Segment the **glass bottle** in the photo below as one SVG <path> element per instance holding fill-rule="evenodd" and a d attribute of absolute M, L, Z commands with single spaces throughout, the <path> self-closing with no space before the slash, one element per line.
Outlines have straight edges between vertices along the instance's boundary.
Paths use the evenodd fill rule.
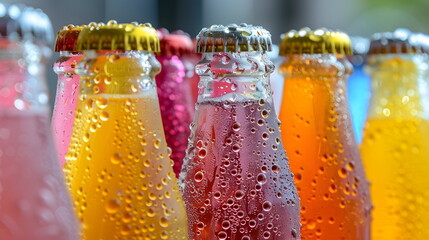
<path fill-rule="evenodd" d="M 82 29 L 78 39 L 77 50 L 84 52 L 84 59 L 76 66 L 76 71 L 81 77 L 80 89 L 73 132 L 65 167 L 66 179 L 74 200 L 76 212 L 83 226 L 82 240 L 107 239 L 186 239 L 187 234 L 185 209 L 180 194 L 167 149 L 162 124 L 154 77 L 160 70 L 160 65 L 153 53 L 160 50 L 157 31 L 149 24 L 126 23 L 119 24 L 112 20 L 105 25 L 92 23 Z"/>
<path fill-rule="evenodd" d="M 369 76 L 365 73 L 364 69 L 366 54 L 369 48 L 369 39 L 361 37 L 351 37 L 351 41 L 353 50 L 353 56 L 349 56 L 349 60 L 353 65 L 354 71 L 349 77 L 347 85 L 348 99 L 353 128 L 357 143 L 360 144 L 362 140 L 362 134 L 367 115 L 370 95 L 370 81 Z"/>
<path fill-rule="evenodd" d="M 188 217 L 189 239 L 199 240 L 222 239 L 236 240 L 277 239 L 300 239 L 299 225 L 299 200 L 280 136 L 278 119 L 274 107 L 268 76 L 273 72 L 274 66 L 265 52 L 271 50 L 271 34 L 263 28 L 245 24 L 232 24 L 227 26 L 217 25 L 202 29 L 197 38 L 197 51 L 203 54 L 200 62 L 196 67 L 196 71 L 200 77 L 200 90 L 188 148 L 180 176 L 180 186 L 187 209 Z"/>
<path fill-rule="evenodd" d="M 182 58 L 185 67 L 186 73 L 185 78 L 188 83 L 191 90 L 191 95 L 190 95 L 193 107 L 191 112 L 193 117 L 195 110 L 195 105 L 197 101 L 198 97 L 198 93 L 199 89 L 198 85 L 199 81 L 199 76 L 196 72 L 195 70 L 195 66 L 197 65 L 201 58 L 201 54 L 195 52 L 196 44 L 196 39 L 192 39 L 193 46 L 193 50 L 187 54 L 185 54 Z"/>
<path fill-rule="evenodd" d="M 185 54 L 189 54 L 193 49 L 192 41 L 187 35 L 183 34 L 170 33 L 165 29 L 158 30 L 160 40 L 161 52 L 156 54 L 157 59 L 161 65 L 161 72 L 155 77 L 157 87 L 161 113 L 167 145 L 171 148 L 171 153 L 170 157 L 174 162 L 173 169 L 177 176 L 179 175 L 187 146 L 190 132 L 189 126 L 192 120 L 194 104 L 191 98 L 191 90 L 186 77 L 186 70 L 182 58 Z"/>
<path fill-rule="evenodd" d="M 274 106 L 276 110 L 276 112 L 279 112 L 281 107 L 281 103 L 283 91 L 284 79 L 282 75 L 277 71 L 275 71 L 271 74 L 270 79 L 270 85 L 273 91 L 273 96 Z M 279 48 L 278 46 L 273 44 L 272 51 L 268 53 L 270 60 L 274 63 L 275 69 L 278 69 L 280 65 L 284 60 L 282 56 L 279 56 Z"/>
<path fill-rule="evenodd" d="M 284 35 L 280 47 L 280 54 L 286 57 L 285 61 L 279 68 L 285 79 L 282 106 L 280 113 L 281 131 L 286 150 L 289 154 L 292 171 L 295 175 L 295 180 L 301 201 L 301 233 L 302 239 L 339 240 L 343 239 L 352 240 L 370 240 L 370 214 L 371 206 L 368 181 L 365 176 L 358 148 L 353 132 L 347 100 L 346 86 L 347 78 L 352 71 L 352 65 L 345 57 L 352 52 L 349 38 L 346 34 L 325 29 L 312 30 L 308 28 L 303 28 L 298 31 L 292 30 Z"/>
<path fill-rule="evenodd" d="M 49 51 L 47 46 L 51 43 L 53 35 L 51 23 L 47 16 L 39 9 L 14 5 L 6 6 L 0 2 L 0 9 L 5 9 L 4 14 L 0 18 L 0 94 L 0 240 L 77 240 L 77 224 L 61 170 L 56 157 L 54 144 L 49 125 L 50 108 L 49 110 L 45 70 Z"/>
<path fill-rule="evenodd" d="M 58 32 L 55 47 L 55 51 L 61 54 L 54 64 L 53 68 L 58 77 L 56 96 L 52 120 L 52 126 L 58 154 L 58 157 L 62 167 L 65 163 L 65 156 L 67 153 L 71 137 L 78 97 L 80 77 L 75 72 L 75 68 L 77 64 L 82 58 L 82 53 L 77 51 L 76 48 L 77 39 L 80 32 L 84 25 L 78 26 L 68 25 Z"/>
<path fill-rule="evenodd" d="M 373 223 L 371 228 L 373 239 L 382 240 L 386 239 L 393 240 L 421 240 L 429 238 L 429 181 L 427 177 L 429 173 L 429 151 L 427 138 L 429 134 L 429 94 L 427 90 L 429 82 L 429 60 L 428 56 L 429 48 L 429 37 L 422 34 L 415 34 L 403 29 L 390 33 L 383 33 L 375 34 L 371 42 L 366 68 L 371 78 L 372 84 L 372 92 L 369 111 L 361 147 L 361 151 L 366 171 L 371 184 L 371 194 L 374 204 Z"/>

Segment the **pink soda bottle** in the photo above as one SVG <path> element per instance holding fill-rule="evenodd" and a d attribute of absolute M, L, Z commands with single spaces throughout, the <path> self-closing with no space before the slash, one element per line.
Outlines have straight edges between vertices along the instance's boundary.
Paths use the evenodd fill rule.
<path fill-rule="evenodd" d="M 42 11 L 27 7 L 12 5 L 8 7 L 0 3 L 0 8 L 5 10 L 6 14 L 0 17 L 0 89 L 0 240 L 78 240 L 78 231 L 69 196 L 65 187 L 63 176 L 55 154 L 54 145 L 51 136 L 47 90 L 44 67 L 48 59 L 46 55 L 49 51 L 47 46 L 53 38 L 51 24 L 48 18 Z"/>
<path fill-rule="evenodd" d="M 195 68 L 200 78 L 200 90 L 186 156 L 183 165 L 179 183 L 187 209 L 189 239 L 200 240 L 243 240 L 280 239 L 285 240 L 300 239 L 299 200 L 279 131 L 279 121 L 273 105 L 272 93 L 269 83 L 269 77 L 275 67 L 266 54 L 272 46 L 270 33 L 265 28 L 244 24 L 232 24 L 228 26 L 216 25 L 203 29 L 197 37 L 197 51 L 202 53 L 202 59 Z"/>
<path fill-rule="evenodd" d="M 78 26 L 68 25 L 58 32 L 55 47 L 55 51 L 61 54 L 53 66 L 54 71 L 58 74 L 58 79 L 55 103 L 52 119 L 52 124 L 54 140 L 56 144 L 59 159 L 62 167 L 65 163 L 65 156 L 67 153 L 71 137 L 78 97 L 79 89 L 79 83 L 80 79 L 79 75 L 75 73 L 75 68 L 77 64 L 82 58 L 82 53 L 75 50 L 78 36 L 81 30 L 85 26 Z"/>
<path fill-rule="evenodd" d="M 186 78 L 186 70 L 183 62 L 181 58 L 184 54 L 189 54 L 193 49 L 192 41 L 187 35 L 178 33 L 169 33 L 165 28 L 158 31 L 160 39 L 161 52 L 156 55 L 158 60 L 161 64 L 161 71 L 156 77 L 157 90 L 159 99 L 162 118 L 166 140 L 168 145 L 171 149 L 171 158 L 174 162 L 173 169 L 177 176 L 179 174 L 187 146 L 190 131 L 189 126 L 192 121 L 193 110 L 194 106 L 191 96 L 190 88 Z"/>

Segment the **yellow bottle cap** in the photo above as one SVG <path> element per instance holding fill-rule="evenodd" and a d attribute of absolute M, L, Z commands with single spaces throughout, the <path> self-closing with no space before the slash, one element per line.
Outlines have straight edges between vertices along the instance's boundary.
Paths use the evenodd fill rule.
<path fill-rule="evenodd" d="M 334 31 L 327 29 L 323 28 L 312 30 L 306 26 L 298 31 L 292 30 L 284 34 L 282 37 L 280 45 L 280 55 L 301 54 L 335 54 L 352 55 L 352 50 L 351 43 L 350 39 L 348 35 L 342 32 L 338 31 Z"/>
<path fill-rule="evenodd" d="M 197 36 L 196 53 L 220 52 L 239 52 L 262 51 L 271 51 L 272 46 L 271 35 L 267 30 L 259 26 L 254 26 L 243 23 L 241 24 L 230 24 L 226 26 L 220 25 L 213 25 L 209 28 L 203 28 Z"/>
<path fill-rule="evenodd" d="M 62 51 L 69 51 L 76 52 L 77 41 L 79 34 L 84 27 L 86 27 L 86 25 L 76 26 L 69 24 L 71 25 L 64 26 L 58 33 L 56 38 L 55 49 L 53 49 L 57 52 Z"/>
<path fill-rule="evenodd" d="M 375 33 L 371 39 L 370 48 L 368 54 L 399 54 L 403 53 L 406 54 L 425 53 L 429 53 L 429 36 L 421 33 L 413 33 L 407 29 L 398 29 L 393 32 Z"/>
<path fill-rule="evenodd" d="M 139 24 L 135 22 L 119 24 L 114 20 L 110 20 L 107 24 L 101 23 L 91 23 L 82 29 L 79 35 L 77 43 L 77 51 L 94 50 L 98 51 L 103 50 L 116 50 L 125 51 L 140 50 L 152 52 L 160 52 L 160 47 L 158 35 L 156 29 L 153 28 L 150 23 Z"/>

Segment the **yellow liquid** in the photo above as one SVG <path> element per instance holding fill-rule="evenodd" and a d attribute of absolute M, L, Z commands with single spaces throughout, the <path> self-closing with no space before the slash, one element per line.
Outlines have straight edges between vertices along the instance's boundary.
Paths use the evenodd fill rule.
<path fill-rule="evenodd" d="M 361 150 L 367 175 L 371 182 L 371 197 L 374 205 L 372 231 L 372 239 L 377 240 L 429 240 L 429 121 L 419 119 L 409 120 L 371 119 L 367 123 Z"/>
<path fill-rule="evenodd" d="M 74 131 L 65 167 L 66 179 L 74 201 L 76 211 L 83 227 L 81 240 L 110 240 L 121 239 L 125 240 L 142 239 L 187 239 L 187 222 L 184 204 L 181 198 L 164 137 L 156 93 L 148 95 L 109 95 L 103 94 L 93 97 L 89 96 L 84 100 L 79 100 L 75 122 Z"/>

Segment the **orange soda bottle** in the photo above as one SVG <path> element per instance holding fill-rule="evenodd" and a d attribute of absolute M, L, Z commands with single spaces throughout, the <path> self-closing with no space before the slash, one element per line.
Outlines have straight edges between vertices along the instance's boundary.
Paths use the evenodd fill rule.
<path fill-rule="evenodd" d="M 231 24 L 227 26 L 214 25 L 201 31 L 197 38 L 197 52 L 202 53 L 202 58 L 195 68 L 200 78 L 200 90 L 188 148 L 180 176 L 180 185 L 188 212 L 189 226 L 189 239 L 198 240 L 273 240 L 277 239 L 290 240 L 300 239 L 299 200 L 280 135 L 278 118 L 274 108 L 271 89 L 269 83 L 269 77 L 275 67 L 266 54 L 272 46 L 270 33 L 265 28 L 244 24 Z"/>
<path fill-rule="evenodd" d="M 291 162 L 291 169 L 294 174 L 301 202 L 302 239 L 338 240 L 342 239 L 353 240 L 370 240 L 370 215 L 371 205 L 367 180 L 365 176 L 358 148 L 354 137 L 347 100 L 346 85 L 347 77 L 352 71 L 352 66 L 345 57 L 352 52 L 349 38 L 346 34 L 325 29 L 312 30 L 308 28 L 304 28 L 298 31 L 293 30 L 284 34 L 280 46 L 280 54 L 286 57 L 284 62 L 279 68 L 285 79 L 282 103 L 280 114 L 282 137 Z"/>
<path fill-rule="evenodd" d="M 80 90 L 73 132 L 65 167 L 66 179 L 75 204 L 75 209 L 83 227 L 82 240 L 109 239 L 187 239 L 187 229 L 185 208 L 180 194 L 165 140 L 154 77 L 160 70 L 160 65 L 153 53 L 160 50 L 157 32 L 150 24 L 119 24 L 112 20 L 105 24 L 92 23 L 82 29 L 79 35 L 77 49 L 84 52 L 84 57 L 75 69 L 81 78 Z"/>
<path fill-rule="evenodd" d="M 361 151 L 366 171 L 371 182 L 371 194 L 374 205 L 372 231 L 373 239 L 382 240 L 424 240 L 429 239 L 429 139 L 429 111 L 428 94 L 429 39 L 427 35 L 413 33 L 404 29 L 399 29 L 393 32 L 375 34 L 371 42 L 366 68 L 371 78 L 372 84 L 372 93 L 368 117 L 365 128 Z"/>

